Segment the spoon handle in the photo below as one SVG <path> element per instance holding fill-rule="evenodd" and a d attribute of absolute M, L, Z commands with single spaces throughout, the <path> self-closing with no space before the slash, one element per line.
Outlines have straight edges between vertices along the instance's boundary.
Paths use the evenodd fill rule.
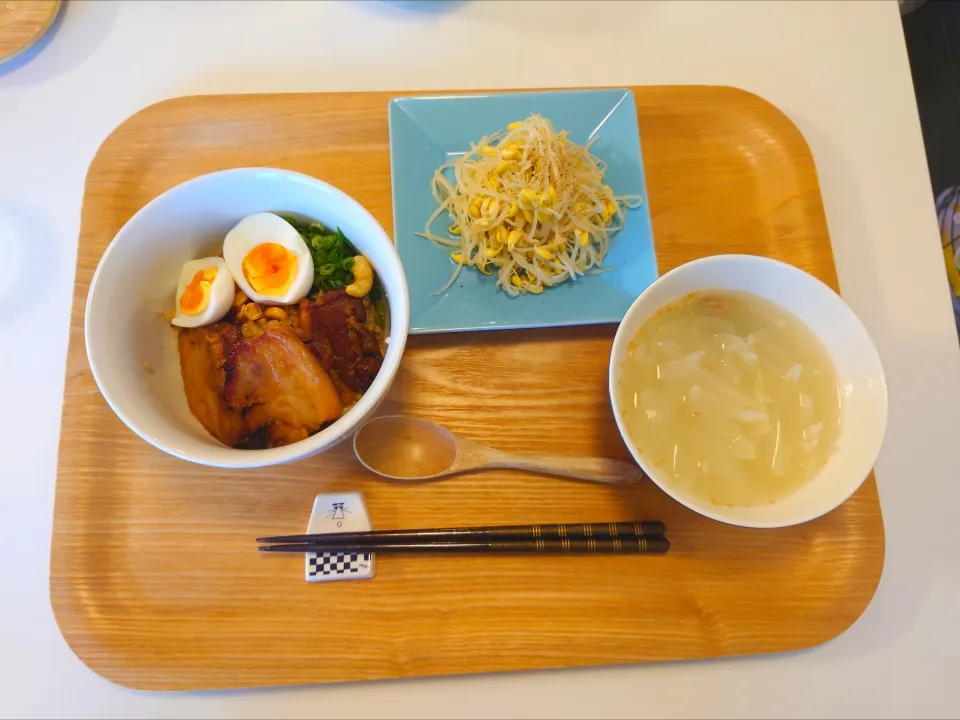
<path fill-rule="evenodd" d="M 611 459 L 568 456 L 541 456 L 537 455 L 497 453 L 491 460 L 491 466 L 517 469 L 607 484 L 628 484 L 642 481 L 646 477 L 637 465 Z"/>

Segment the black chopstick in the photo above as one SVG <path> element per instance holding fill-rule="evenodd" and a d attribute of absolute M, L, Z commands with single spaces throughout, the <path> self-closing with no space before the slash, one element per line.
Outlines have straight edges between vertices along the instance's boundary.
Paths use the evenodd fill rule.
<path fill-rule="evenodd" d="M 665 532 L 664 523 L 657 521 L 559 524 L 448 528 L 429 528 L 425 529 L 290 535 L 258 538 L 257 543 L 318 543 L 326 545 L 366 545 L 372 543 L 387 543 L 391 544 L 440 542 L 457 540 L 481 542 L 505 541 L 574 540 L 646 537 L 644 538 L 662 537 Z"/>
<path fill-rule="evenodd" d="M 257 549 L 263 552 L 292 553 L 317 552 L 353 553 L 357 552 L 372 553 L 426 553 L 430 552 L 445 553 L 561 553 L 576 554 L 599 553 L 640 554 L 664 554 L 670 549 L 670 542 L 665 536 L 645 537 L 636 535 L 631 537 L 617 537 L 602 539 L 592 538 L 578 539 L 482 541 L 458 540 L 439 542 L 412 542 L 394 543 L 390 542 L 368 543 L 322 543 L 316 542 L 296 544 L 262 545 Z"/>

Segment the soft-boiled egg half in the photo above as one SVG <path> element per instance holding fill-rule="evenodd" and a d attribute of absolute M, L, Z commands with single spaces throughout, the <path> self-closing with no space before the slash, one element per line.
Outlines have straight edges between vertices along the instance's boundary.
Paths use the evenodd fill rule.
<path fill-rule="evenodd" d="M 206 325 L 217 321 L 224 317 L 231 308 L 235 294 L 234 280 L 224 260 L 219 257 L 208 257 L 185 263 L 181 272 L 176 295 L 176 312 L 171 321 L 174 325 L 190 328 Z"/>
<path fill-rule="evenodd" d="M 295 303 L 308 294 L 314 279 L 314 268 L 312 256 L 300 233 L 284 219 L 272 213 L 259 213 L 243 218 L 226 236 L 223 247 L 223 256 L 240 289 L 252 300 L 263 304 L 282 305 Z"/>

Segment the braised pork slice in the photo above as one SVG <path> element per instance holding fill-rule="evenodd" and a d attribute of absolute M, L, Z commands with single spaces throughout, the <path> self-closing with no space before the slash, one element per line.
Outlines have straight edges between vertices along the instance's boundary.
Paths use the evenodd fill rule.
<path fill-rule="evenodd" d="M 370 387 L 380 368 L 383 358 L 378 338 L 372 326 L 363 300 L 349 296 L 342 289 L 322 293 L 314 300 L 302 299 L 299 305 L 299 324 L 300 330 L 323 367 L 335 375 L 340 382 L 355 393 L 363 393 Z"/>
<path fill-rule="evenodd" d="M 240 331 L 234 324 L 223 322 L 204 327 L 180 330 L 178 340 L 181 371 L 187 402 L 192 413 L 213 436 L 223 443 L 231 447 L 240 442 L 244 434 L 242 414 L 227 405 L 222 393 L 225 376 L 224 365 L 231 348 L 240 340 Z"/>
<path fill-rule="evenodd" d="M 343 406 L 331 379 L 313 354 L 295 334 L 285 329 L 267 329 L 260 337 L 240 340 L 231 347 L 224 365 L 223 395 L 229 408 L 243 415 L 243 438 L 240 445 L 247 447 L 274 447 L 291 443 L 306 438 L 342 415 Z"/>

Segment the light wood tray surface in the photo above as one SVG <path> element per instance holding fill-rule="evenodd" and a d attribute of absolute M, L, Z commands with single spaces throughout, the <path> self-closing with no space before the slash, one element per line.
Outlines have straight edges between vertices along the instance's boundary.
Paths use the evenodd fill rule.
<path fill-rule="evenodd" d="M 390 485 L 362 471 L 347 442 L 329 453 L 287 466 L 251 471 L 217 471 L 170 458 L 139 439 L 115 417 L 95 387 L 86 359 L 82 328 L 86 293 L 100 255 L 119 228 L 146 202 L 182 181 L 226 167 L 269 166 L 299 171 L 327 180 L 359 200 L 392 232 L 387 100 L 398 92 L 186 97 L 153 105 L 126 121 L 107 138 L 90 166 L 85 188 L 64 402 L 51 567 L 51 598 L 59 626 L 73 650 L 95 671 L 122 685 L 153 689 L 226 688 L 700 658 L 797 650 L 832 639 L 860 617 L 879 583 L 885 536 L 873 477 L 846 504 L 816 522 L 781 530 L 744 530 L 704 519 L 676 504 L 650 483 L 624 490 L 496 470 L 434 484 Z M 701 256 L 726 252 L 760 253 L 795 264 L 836 288 L 836 276 L 813 160 L 799 131 L 779 110 L 747 92 L 717 87 L 635 87 L 636 100 L 660 272 Z M 381 412 L 409 412 L 502 449 L 629 458 L 612 418 L 606 391 L 607 362 L 615 326 L 411 337 L 396 383 Z M 361 489 L 376 528 L 661 519 L 674 546 L 668 557 L 585 557 L 383 556 L 374 581 L 306 584 L 301 556 L 265 557 L 255 552 L 256 536 L 303 531 L 316 493 Z"/>
<path fill-rule="evenodd" d="M 61 7 L 61 0 L 0 0 L 0 62 L 4 62 L 13 58 L 32 47 L 51 27 Z"/>

